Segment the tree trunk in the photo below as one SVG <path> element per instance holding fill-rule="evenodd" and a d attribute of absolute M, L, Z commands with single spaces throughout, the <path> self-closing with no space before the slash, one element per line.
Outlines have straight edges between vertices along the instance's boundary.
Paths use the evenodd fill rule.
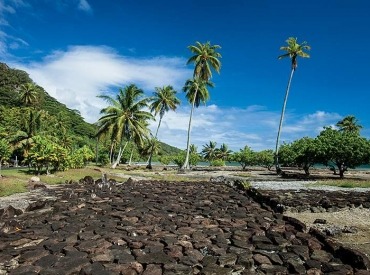
<path fill-rule="evenodd" d="M 95 154 L 96 152 L 95 157 L 96 165 L 98 165 L 98 144 L 99 140 L 97 137 L 96 144 L 96 150 Z"/>
<path fill-rule="evenodd" d="M 113 154 L 114 142 L 112 142 L 110 150 L 110 154 L 109 159 L 111 165 L 113 161 Z"/>
<path fill-rule="evenodd" d="M 276 141 L 275 156 L 275 165 L 277 174 L 281 174 L 282 171 L 281 170 L 278 157 L 279 149 L 279 145 L 281 130 L 284 118 L 284 117 L 286 106 L 287 101 L 290 89 L 290 87 L 294 72 L 294 68 L 292 68 L 288 83 L 286 90 L 285 96 L 282 109 L 281 114 L 278 132 Z"/>
<path fill-rule="evenodd" d="M 340 178 L 343 179 L 344 177 L 344 173 L 346 170 L 346 169 L 343 163 L 342 163 L 338 165 L 339 173 Z"/>
<path fill-rule="evenodd" d="M 152 169 L 152 163 L 151 165 L 153 153 L 153 147 L 150 153 L 150 155 L 147 162 L 148 163 L 146 167 L 148 169 Z M 157 128 L 155 135 L 155 140 L 157 137 L 157 136 L 161 123 L 163 117 L 161 115 L 160 118 Z"/>
<path fill-rule="evenodd" d="M 186 157 L 183 165 L 181 168 L 182 170 L 186 170 L 190 169 L 189 161 L 190 149 L 190 137 L 191 127 L 192 117 L 195 105 L 195 100 L 197 95 L 198 89 L 197 89 L 194 95 L 194 99 L 193 99 L 191 111 L 190 115 L 188 128 L 187 141 L 187 148 Z"/>
<path fill-rule="evenodd" d="M 130 166 L 132 161 L 133 152 L 134 148 L 132 148 L 130 156 L 128 165 Z"/>
<path fill-rule="evenodd" d="M 119 164 L 123 153 L 128 143 L 128 141 L 127 141 L 122 149 L 122 146 L 120 146 L 118 155 L 116 161 L 113 163 L 111 168 L 114 169 L 115 169 L 118 164 Z"/>

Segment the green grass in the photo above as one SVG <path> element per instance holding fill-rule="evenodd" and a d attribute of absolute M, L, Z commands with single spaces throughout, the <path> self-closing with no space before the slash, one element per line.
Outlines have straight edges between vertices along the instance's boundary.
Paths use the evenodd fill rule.
<path fill-rule="evenodd" d="M 316 184 L 321 185 L 326 185 L 339 187 L 348 188 L 370 188 L 370 181 L 368 180 L 351 180 L 344 179 L 340 180 L 330 180 L 320 181 Z"/>
<path fill-rule="evenodd" d="M 178 174 L 177 170 L 148 170 L 142 167 L 136 167 L 120 166 L 114 170 L 108 167 L 89 166 L 82 169 L 72 169 L 65 171 L 60 171 L 50 175 L 45 175 L 45 174 L 38 176 L 42 183 L 51 185 L 58 184 L 63 184 L 70 181 L 76 181 L 88 175 L 96 179 L 101 178 L 102 173 L 106 173 L 109 179 L 114 179 L 119 182 L 126 181 L 127 177 L 138 177 L 153 180 L 173 182 L 186 181 L 196 182 L 197 181 L 208 180 L 209 177 L 195 176 L 190 173 L 188 174 Z M 10 170 L 2 170 L 1 173 L 3 177 L 0 178 L 0 196 L 7 196 L 16 193 L 26 192 L 28 183 L 28 182 L 33 175 L 28 169 L 22 169 L 18 170 L 14 169 Z"/>
<path fill-rule="evenodd" d="M 115 176 L 109 175 L 109 170 L 116 171 L 111 169 L 106 169 L 92 166 L 81 169 L 71 169 L 66 171 L 62 171 L 49 175 L 40 175 L 39 177 L 42 183 L 51 184 L 49 185 L 58 184 L 62 184 L 69 181 L 77 181 L 82 178 L 88 175 L 93 177 L 95 179 L 102 177 L 102 173 L 108 173 L 108 178 L 112 178 L 118 180 L 122 180 L 122 178 Z M 0 177 L 0 196 L 7 196 L 15 193 L 19 193 L 26 192 L 27 188 L 28 182 L 33 175 L 28 169 L 12 169 L 10 170 L 2 170 L 1 173 L 2 177 Z"/>

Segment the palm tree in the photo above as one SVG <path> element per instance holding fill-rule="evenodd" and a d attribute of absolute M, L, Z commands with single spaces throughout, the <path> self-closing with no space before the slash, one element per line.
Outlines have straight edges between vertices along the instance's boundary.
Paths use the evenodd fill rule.
<path fill-rule="evenodd" d="M 98 135 L 108 132 L 112 139 L 119 141 L 119 152 L 116 161 L 113 163 L 112 168 L 116 167 L 120 161 L 123 152 L 129 140 L 134 139 L 137 144 L 141 144 L 148 135 L 147 120 L 153 118 L 152 113 L 142 110 L 148 106 L 148 98 L 142 98 L 144 93 L 144 92 L 135 85 L 131 84 L 120 90 L 116 97 L 116 98 L 106 95 L 100 95 L 99 97 L 107 101 L 110 105 L 99 112 L 104 115 L 99 119 L 97 123 L 99 127 L 98 131 Z M 124 138 L 127 141 L 123 147 Z"/>
<path fill-rule="evenodd" d="M 340 128 L 338 129 L 342 132 L 349 132 L 357 134 L 359 134 L 360 130 L 363 128 L 362 126 L 358 124 L 358 120 L 352 115 L 348 115 L 350 116 L 347 116 L 337 123 L 336 126 Z"/>
<path fill-rule="evenodd" d="M 48 112 L 43 110 L 37 111 L 33 109 L 26 107 L 24 111 L 25 115 L 21 121 L 21 124 L 19 129 L 11 139 L 12 144 L 14 144 L 15 148 L 23 148 L 23 154 L 26 158 L 32 145 L 34 141 L 34 137 L 37 135 L 45 135 L 46 133 L 45 131 L 46 121 L 51 119 L 48 116 Z"/>
<path fill-rule="evenodd" d="M 232 152 L 224 142 L 217 151 L 216 154 L 217 158 L 221 159 L 225 161 L 228 160 Z"/>
<path fill-rule="evenodd" d="M 194 78 L 186 81 L 184 88 L 183 86 L 183 91 L 186 92 L 186 97 L 192 105 L 190 115 L 188 127 L 187 143 L 186 156 L 185 161 L 181 169 L 190 169 L 189 163 L 190 145 L 190 137 L 192 117 L 194 109 L 199 107 L 200 103 L 205 103 L 209 98 L 209 93 L 207 87 L 212 87 L 214 86 L 212 82 L 208 81 L 201 80 L 200 78 Z"/>
<path fill-rule="evenodd" d="M 29 82 L 30 83 L 23 84 L 20 86 L 19 91 L 19 98 L 23 104 L 27 105 L 25 106 L 30 106 L 36 102 L 37 100 L 38 91 L 38 87 L 33 83 Z"/>
<path fill-rule="evenodd" d="M 176 93 L 177 93 L 173 88 L 173 87 L 169 85 L 161 88 L 160 87 L 156 87 L 156 92 L 154 92 L 154 97 L 152 98 L 152 102 L 150 106 L 151 113 L 152 112 L 154 112 L 154 116 L 155 115 L 159 114 L 160 119 L 158 124 L 154 138 L 155 139 L 157 139 L 158 132 L 163 118 L 164 114 L 170 110 L 171 110 L 175 111 L 177 107 L 180 103 L 180 100 L 176 97 Z M 151 164 L 153 153 L 156 151 L 152 150 L 148 160 L 148 164 L 146 168 L 151 169 L 153 168 Z"/>
<path fill-rule="evenodd" d="M 221 67 L 221 63 L 219 59 L 223 56 L 216 51 L 221 48 L 219 45 L 211 45 L 209 41 L 203 44 L 197 41 L 195 45 L 191 45 L 188 47 L 194 55 L 188 59 L 187 64 L 194 63 L 195 65 L 193 76 L 195 78 L 201 78 L 202 80 L 209 81 L 212 77 L 212 69 L 219 73 Z"/>
<path fill-rule="evenodd" d="M 275 156 L 275 161 L 276 171 L 279 175 L 281 173 L 281 169 L 279 163 L 278 156 L 279 142 L 284 115 L 288 96 L 293 75 L 297 67 L 297 57 L 310 58 L 310 55 L 303 51 L 311 49 L 309 45 L 305 41 L 300 44 L 297 42 L 297 38 L 289 37 L 286 41 L 288 45 L 280 47 L 280 50 L 286 51 L 286 53 L 278 57 L 278 59 L 282 59 L 288 57 L 291 59 L 291 71 L 287 86 L 283 105 L 280 120 L 278 132 L 276 141 Z"/>
<path fill-rule="evenodd" d="M 209 144 L 203 145 L 203 148 L 201 153 L 205 160 L 207 160 L 211 163 L 215 158 L 217 155 L 217 147 L 216 149 L 217 144 L 216 142 L 210 141 Z"/>
<path fill-rule="evenodd" d="M 210 81 L 212 74 L 212 69 L 219 73 L 221 67 L 221 63 L 219 59 L 223 56 L 216 51 L 221 48 L 219 45 L 211 45 L 209 41 L 203 44 L 197 41 L 196 41 L 195 45 L 190 45 L 188 48 L 194 55 L 188 59 L 187 64 L 194 63 L 195 65 L 193 76 L 193 80 L 189 80 L 185 83 L 184 92 L 191 92 L 191 96 L 187 94 L 187 98 L 192 100 L 189 101 L 192 105 L 189 121 L 187 140 L 187 151 L 185 161 L 181 169 L 189 169 L 190 137 L 191 123 L 194 106 L 198 107 L 200 101 L 206 101 L 205 98 L 201 99 L 197 94 L 199 89 L 203 89 L 202 93 L 204 93 L 204 90 L 208 92 L 206 88 L 206 85 L 213 86 Z M 188 87 L 191 83 L 192 81 L 192 88 Z M 198 104 L 194 101 L 198 100 Z M 209 96 L 208 94 L 207 100 Z"/>

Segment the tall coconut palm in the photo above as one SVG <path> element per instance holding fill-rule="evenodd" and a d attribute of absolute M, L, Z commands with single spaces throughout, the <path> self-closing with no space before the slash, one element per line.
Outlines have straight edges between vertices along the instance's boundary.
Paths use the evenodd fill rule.
<path fill-rule="evenodd" d="M 184 164 L 183 163 L 182 169 L 189 169 L 190 137 L 191 123 L 194 106 L 198 107 L 200 100 L 204 101 L 197 96 L 199 87 L 208 92 L 206 88 L 212 77 L 212 69 L 219 73 L 221 68 L 221 64 L 220 59 L 222 56 L 218 51 L 221 47 L 218 45 L 212 45 L 209 41 L 203 44 L 197 41 L 196 41 L 195 45 L 191 45 L 187 48 L 194 54 L 188 59 L 187 64 L 194 63 L 193 80 L 189 80 L 185 83 L 184 91 L 191 91 L 192 97 L 187 97 L 193 100 L 188 102 L 190 102 L 192 106 L 189 121 L 187 140 L 187 152 Z M 189 81 L 192 81 L 194 85 L 191 89 L 185 88 L 187 86 L 190 84 Z M 196 104 L 195 100 L 198 100 L 198 105 Z"/>
<path fill-rule="evenodd" d="M 358 120 L 352 115 L 348 115 L 350 116 L 347 116 L 337 123 L 336 126 L 340 128 L 338 129 L 342 132 L 349 132 L 359 134 L 361 129 L 363 128 L 362 126 L 358 124 Z"/>
<path fill-rule="evenodd" d="M 189 169 L 190 167 L 189 163 L 190 147 L 190 141 L 191 125 L 194 108 L 198 108 L 201 103 L 205 103 L 209 98 L 209 93 L 207 87 L 212 87 L 214 86 L 212 82 L 208 81 L 201 80 L 200 78 L 194 78 L 186 81 L 184 88 L 183 86 L 183 91 L 186 92 L 186 97 L 188 101 L 192 104 L 189 121 L 188 127 L 186 156 L 184 164 L 181 168 L 184 169 Z"/>
<path fill-rule="evenodd" d="M 197 41 L 194 45 L 190 45 L 188 48 L 194 55 L 188 59 L 187 64 L 194 63 L 195 65 L 193 76 L 195 78 L 201 78 L 202 80 L 209 81 L 212 77 L 212 69 L 219 73 L 221 67 L 221 63 L 219 59 L 223 56 L 216 51 L 221 48 L 219 45 L 211 45 L 209 41 L 203 44 Z"/>
<path fill-rule="evenodd" d="M 170 110 L 171 110 L 175 111 L 177 107 L 180 103 L 180 100 L 176 97 L 176 93 L 177 93 L 173 88 L 172 86 L 168 85 L 169 86 L 159 87 L 155 87 L 156 91 L 154 93 L 150 107 L 151 112 L 154 112 L 154 116 L 159 114 L 159 120 L 158 124 L 154 138 L 155 140 L 157 137 L 158 133 L 164 114 Z M 156 150 L 152 150 L 149 157 L 148 162 L 148 164 L 146 168 L 151 169 L 152 169 L 152 167 L 151 163 L 153 154 Z"/>
<path fill-rule="evenodd" d="M 107 101 L 110 105 L 99 112 L 104 115 L 99 119 L 97 123 L 99 127 L 98 131 L 98 135 L 105 132 L 110 134 L 112 139 L 119 141 L 119 152 L 116 161 L 113 163 L 112 168 L 116 168 L 121 158 L 127 142 L 123 145 L 124 139 L 129 140 L 134 139 L 138 143 L 142 143 L 144 138 L 148 136 L 147 120 L 153 119 L 152 113 L 142 110 L 148 107 L 148 98 L 143 98 L 144 92 L 135 85 L 131 84 L 120 90 L 116 97 L 116 98 L 106 95 L 100 95 L 99 97 Z"/>
<path fill-rule="evenodd" d="M 19 98 L 21 102 L 27 106 L 31 106 L 32 104 L 36 103 L 37 100 L 38 90 L 37 86 L 33 83 L 29 82 L 30 83 L 22 84 L 19 88 Z"/>
<path fill-rule="evenodd" d="M 275 153 L 275 163 L 276 171 L 279 175 L 281 173 L 281 169 L 279 163 L 278 155 L 280 135 L 285 112 L 286 105 L 290 89 L 291 82 L 295 71 L 298 65 L 297 60 L 298 57 L 309 58 L 310 56 L 304 51 L 311 49 L 309 45 L 305 41 L 300 44 L 297 42 L 297 38 L 290 37 L 286 40 L 287 46 L 280 47 L 280 50 L 286 51 L 286 53 L 278 57 L 278 59 L 289 58 L 291 59 L 291 71 L 287 86 L 284 100 L 280 120 L 279 127 L 277 135 Z"/>

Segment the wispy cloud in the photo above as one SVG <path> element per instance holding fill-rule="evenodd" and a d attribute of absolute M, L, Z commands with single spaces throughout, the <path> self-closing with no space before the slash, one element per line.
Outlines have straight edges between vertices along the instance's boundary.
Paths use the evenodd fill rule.
<path fill-rule="evenodd" d="M 233 151 L 238 150 L 246 145 L 257 151 L 265 149 L 273 149 L 275 145 L 277 131 L 280 115 L 279 111 L 269 111 L 266 107 L 260 106 L 250 106 L 244 109 L 236 108 L 220 108 L 214 105 L 209 106 L 202 106 L 195 110 L 192 123 L 191 142 L 197 146 L 200 151 L 204 145 L 210 141 L 216 141 L 218 146 L 225 142 Z M 323 126 L 330 125 L 336 122 L 342 117 L 335 113 L 329 113 L 319 111 L 313 114 L 303 115 L 289 113 L 283 128 L 281 138 L 282 142 L 290 142 L 296 139 L 306 136 L 314 137 L 318 135 Z M 159 132 L 159 139 L 177 147 L 184 149 L 186 145 L 186 137 L 189 119 L 190 107 L 185 104 L 175 112 L 170 112 L 165 115 Z M 154 131 L 156 126 L 154 121 L 151 126 Z"/>
<path fill-rule="evenodd" d="M 88 0 L 79 0 L 78 7 L 78 9 L 85 12 L 90 13 L 92 12 L 92 9 L 90 5 L 87 1 Z"/>

